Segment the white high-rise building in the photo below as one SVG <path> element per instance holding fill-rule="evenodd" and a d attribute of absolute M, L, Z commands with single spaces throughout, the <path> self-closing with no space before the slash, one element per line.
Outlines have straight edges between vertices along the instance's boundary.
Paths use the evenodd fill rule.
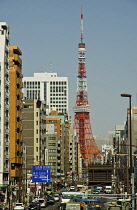
<path fill-rule="evenodd" d="M 68 115 L 68 78 L 66 77 L 59 77 L 58 78 L 57 73 L 50 73 L 44 72 L 46 73 L 34 73 L 34 77 L 24 77 L 23 79 L 24 85 L 23 92 L 26 99 L 38 99 L 46 101 L 46 105 L 50 106 L 48 108 L 48 109 L 50 113 L 53 108 L 57 108 L 55 109 L 58 110 L 58 113 L 66 114 L 67 113 Z"/>
<path fill-rule="evenodd" d="M 0 186 L 6 186 L 8 183 L 9 179 L 8 174 L 9 176 L 9 28 L 6 22 L 0 22 Z"/>

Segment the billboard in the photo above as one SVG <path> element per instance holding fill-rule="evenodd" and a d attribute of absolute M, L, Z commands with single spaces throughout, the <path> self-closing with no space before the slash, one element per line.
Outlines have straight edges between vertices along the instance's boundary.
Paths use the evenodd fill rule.
<path fill-rule="evenodd" d="M 50 165 L 33 165 L 32 168 L 32 182 L 51 182 L 51 176 L 50 169 Z"/>

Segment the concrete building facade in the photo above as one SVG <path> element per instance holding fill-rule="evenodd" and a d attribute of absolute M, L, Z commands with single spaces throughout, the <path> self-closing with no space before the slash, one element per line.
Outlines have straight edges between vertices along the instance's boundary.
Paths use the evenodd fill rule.
<path fill-rule="evenodd" d="M 48 133 L 47 135 L 46 133 L 46 143 L 47 157 L 48 161 L 47 159 L 47 165 L 50 165 L 51 167 L 51 175 L 53 179 L 54 175 L 55 177 L 57 173 L 58 157 L 58 138 L 56 133 L 54 131 L 54 134 L 49 132 Z"/>
<path fill-rule="evenodd" d="M 56 152 L 57 154 L 57 173 L 61 175 L 65 175 L 69 167 L 69 136 L 67 133 L 69 128 L 68 127 L 68 116 L 58 114 L 58 111 L 55 109 L 51 111 L 50 115 L 47 115 L 46 118 L 46 125 L 54 125 L 56 136 L 57 134 L 57 141 L 55 147 L 57 146 L 56 150 L 54 147 L 54 154 L 52 154 L 50 155 L 55 155 Z M 48 154 L 50 157 L 49 152 L 51 153 L 49 145 L 50 142 L 48 138 L 49 138 L 49 135 L 47 135 L 47 149 L 49 150 Z M 50 165 L 52 165 L 52 162 L 54 161 L 49 161 Z M 67 146 L 68 144 L 68 148 Z M 67 156 L 66 154 L 67 152 Z M 51 136 L 50 137 L 51 139 Z M 52 168 L 51 169 L 52 171 Z"/>
<path fill-rule="evenodd" d="M 4 22 L 0 22 L 0 186 L 3 187 L 8 185 L 9 183 L 9 111 L 10 107 L 9 102 L 9 95 L 10 91 L 9 86 L 10 85 L 9 74 L 10 69 L 9 66 L 9 51 L 10 39 L 9 26 Z"/>
<path fill-rule="evenodd" d="M 46 123 L 45 119 L 46 115 L 46 105 L 44 101 L 29 99 L 31 100 L 23 100 L 23 132 L 24 152 L 24 161 L 26 158 L 27 164 L 26 162 L 27 173 L 31 174 L 32 172 L 32 165 L 45 165 L 45 158 L 46 138 Z"/>
<path fill-rule="evenodd" d="M 23 92 L 26 99 L 35 99 L 44 100 L 49 107 L 48 109 L 50 114 L 50 111 L 54 108 L 58 109 L 58 113 L 62 113 L 64 114 L 68 113 L 68 78 L 66 77 L 59 77 L 58 78 L 57 73 L 48 73 L 44 72 L 46 73 L 34 73 L 34 77 L 25 77 L 23 78 L 24 86 Z"/>
<path fill-rule="evenodd" d="M 76 133 L 75 129 L 71 128 L 70 127 L 69 134 L 69 159 L 70 167 L 70 171 L 72 175 L 72 181 L 75 181 L 77 179 L 78 175 L 78 161 L 79 163 L 78 156 L 78 143 L 76 139 Z"/>

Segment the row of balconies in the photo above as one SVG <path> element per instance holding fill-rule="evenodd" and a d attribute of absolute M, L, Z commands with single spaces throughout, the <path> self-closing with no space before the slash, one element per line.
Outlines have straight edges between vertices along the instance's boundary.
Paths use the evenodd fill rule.
<path fill-rule="evenodd" d="M 23 88 L 23 82 L 19 82 L 21 83 L 17 83 L 16 86 L 16 94 L 21 94 L 22 92 L 21 93 L 21 88 Z"/>
<path fill-rule="evenodd" d="M 22 66 L 22 60 L 18 54 L 15 54 L 10 51 L 10 67 L 11 67 L 15 64 L 20 64 L 18 65 Z"/>
<path fill-rule="evenodd" d="M 17 101 L 18 100 L 23 99 L 23 93 L 19 91 L 19 92 L 16 96 Z"/>
<path fill-rule="evenodd" d="M 13 169 L 15 170 L 11 170 L 11 175 L 10 173 L 11 177 L 23 177 L 23 171 L 20 169 Z"/>

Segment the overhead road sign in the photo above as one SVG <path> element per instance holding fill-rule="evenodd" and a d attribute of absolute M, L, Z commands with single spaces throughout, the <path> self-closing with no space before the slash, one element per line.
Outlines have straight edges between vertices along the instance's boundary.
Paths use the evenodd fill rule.
<path fill-rule="evenodd" d="M 51 178 L 50 165 L 33 165 L 32 168 L 32 182 L 51 182 Z"/>

